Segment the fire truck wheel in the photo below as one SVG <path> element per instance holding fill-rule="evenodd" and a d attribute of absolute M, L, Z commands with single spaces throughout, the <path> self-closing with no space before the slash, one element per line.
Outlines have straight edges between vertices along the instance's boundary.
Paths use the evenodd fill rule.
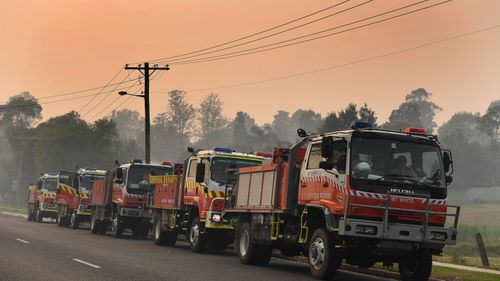
<path fill-rule="evenodd" d="M 118 214 L 114 213 L 113 218 L 111 223 L 111 227 L 112 233 L 115 238 L 121 238 L 123 233 L 123 227 Z"/>
<path fill-rule="evenodd" d="M 309 253 L 308 258 L 310 270 L 314 278 L 324 280 L 330 279 L 335 273 L 340 266 L 342 260 L 335 250 L 335 240 L 332 233 L 328 233 L 325 228 L 317 228 L 311 237 L 309 248 Z"/>
<path fill-rule="evenodd" d="M 99 225 L 94 215 L 92 215 L 90 224 L 90 228 L 91 234 L 97 234 L 99 231 Z"/>
<path fill-rule="evenodd" d="M 163 230 L 162 231 L 161 223 L 161 219 L 157 218 L 154 222 L 154 241 L 156 245 L 166 245 L 167 232 Z"/>
<path fill-rule="evenodd" d="M 427 250 L 420 250 L 412 253 L 402 258 L 399 263 L 399 267 L 400 277 L 402 281 L 426 281 L 429 279 L 432 269 L 432 257 L 431 253 Z"/>
<path fill-rule="evenodd" d="M 201 232 L 201 224 L 198 217 L 196 217 L 192 222 L 191 226 L 189 230 L 189 237 L 190 247 L 193 252 L 197 252 L 200 253 L 205 251 L 207 242 L 207 236 Z"/>
<path fill-rule="evenodd" d="M 36 221 L 36 222 L 41 223 L 43 220 L 43 216 L 40 210 L 41 209 L 37 209 L 35 217 Z"/>
<path fill-rule="evenodd" d="M 249 222 L 244 222 L 239 229 L 236 244 L 236 248 L 238 249 L 238 253 L 241 263 L 245 264 L 260 265 L 265 265 L 269 263 L 272 253 L 272 249 L 270 246 L 257 244 L 252 242 L 251 235 L 251 228 Z"/>
<path fill-rule="evenodd" d="M 77 229 L 79 226 L 80 221 L 79 223 L 79 221 L 80 219 L 78 215 L 74 213 L 71 215 L 70 222 L 70 227 L 73 229 Z"/>

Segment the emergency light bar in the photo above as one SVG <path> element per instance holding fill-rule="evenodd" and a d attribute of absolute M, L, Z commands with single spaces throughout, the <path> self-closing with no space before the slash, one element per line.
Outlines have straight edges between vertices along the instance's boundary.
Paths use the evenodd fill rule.
<path fill-rule="evenodd" d="M 356 121 L 356 123 L 355 121 L 351 127 L 353 129 L 360 129 L 369 128 L 373 128 L 373 126 L 372 124 L 368 122 Z"/>
<path fill-rule="evenodd" d="M 423 134 L 425 134 L 426 133 L 424 128 L 419 128 L 407 127 L 409 128 L 405 128 L 404 131 L 406 133 Z"/>
<path fill-rule="evenodd" d="M 161 165 L 168 166 L 173 166 L 173 163 L 169 161 L 163 161 L 162 160 Z"/>
<path fill-rule="evenodd" d="M 140 159 L 134 159 L 130 162 L 133 164 L 143 164 L 143 161 Z"/>
<path fill-rule="evenodd" d="M 234 151 L 230 148 L 216 147 L 213 149 L 215 152 L 220 152 L 231 153 Z"/>

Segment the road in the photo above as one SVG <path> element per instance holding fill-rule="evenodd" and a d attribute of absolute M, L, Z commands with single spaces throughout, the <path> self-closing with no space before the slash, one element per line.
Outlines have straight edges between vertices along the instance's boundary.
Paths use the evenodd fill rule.
<path fill-rule="evenodd" d="M 75 230 L 67 228 L 58 227 L 52 222 L 37 223 L 29 222 L 24 218 L 0 215 L 0 280 L 49 280 L 53 281 L 60 280 L 190 280 L 214 280 L 243 281 L 270 280 L 274 281 L 311 280 L 307 266 L 299 263 L 273 258 L 268 266 L 262 267 L 240 265 L 237 255 L 230 251 L 220 251 L 203 254 L 191 253 L 186 243 L 178 242 L 176 247 L 158 247 L 150 240 L 137 240 L 127 237 L 116 239 L 109 235 L 92 235 L 87 228 Z M 339 271 L 333 280 L 358 281 L 381 281 L 386 279 L 344 271 Z"/>

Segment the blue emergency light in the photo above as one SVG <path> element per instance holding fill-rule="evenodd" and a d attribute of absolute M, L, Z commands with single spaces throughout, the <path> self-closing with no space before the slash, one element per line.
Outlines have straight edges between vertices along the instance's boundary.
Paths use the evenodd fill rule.
<path fill-rule="evenodd" d="M 371 123 L 367 122 L 360 121 L 356 121 L 356 123 L 355 121 L 351 127 L 353 129 L 360 129 L 369 128 L 373 128 L 373 125 Z"/>
<path fill-rule="evenodd" d="M 214 151 L 218 152 L 231 153 L 234 151 L 230 148 L 216 147 L 215 146 Z"/>
<path fill-rule="evenodd" d="M 132 164 L 141 164 L 144 162 L 140 159 L 133 159 L 132 162 Z"/>

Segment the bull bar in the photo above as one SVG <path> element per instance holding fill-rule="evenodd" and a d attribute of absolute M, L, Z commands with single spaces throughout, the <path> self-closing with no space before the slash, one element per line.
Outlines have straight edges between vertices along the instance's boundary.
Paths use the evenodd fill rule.
<path fill-rule="evenodd" d="M 397 240 L 402 241 L 452 245 L 456 244 L 456 239 L 460 210 L 460 206 L 441 204 L 434 204 L 430 203 L 431 199 L 429 195 L 411 195 L 414 197 L 424 199 L 424 210 L 390 207 L 391 196 L 403 196 L 408 197 L 408 194 L 404 194 L 395 192 L 388 192 L 386 198 L 368 198 L 371 200 L 376 200 L 384 203 L 379 205 L 372 205 L 352 203 L 350 199 L 357 198 L 366 199 L 366 197 L 354 195 L 348 195 L 344 216 L 339 223 L 339 234 L 345 236 L 366 237 L 380 239 Z M 356 218 L 350 218 L 348 213 L 349 207 L 356 207 L 380 210 L 384 210 L 383 221 L 378 221 Z M 389 213 L 392 211 L 411 213 L 424 214 L 423 224 L 389 223 Z M 439 215 L 454 218 L 453 226 L 449 227 L 429 226 L 429 215 Z M 446 212 L 437 212 L 430 209 L 431 206 L 439 206 L 447 208 Z M 448 208 L 455 208 L 453 213 L 449 213 Z"/>

